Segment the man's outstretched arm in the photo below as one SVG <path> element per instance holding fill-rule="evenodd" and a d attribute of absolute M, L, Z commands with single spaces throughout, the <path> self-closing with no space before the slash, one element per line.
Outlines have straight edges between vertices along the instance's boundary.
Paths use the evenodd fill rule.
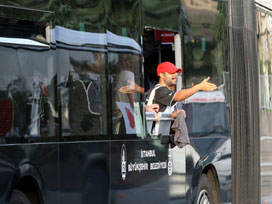
<path fill-rule="evenodd" d="M 190 88 L 178 91 L 175 95 L 173 99 L 173 102 L 182 101 L 193 95 L 195 93 L 199 91 L 213 91 L 218 87 L 215 84 L 211 83 L 210 83 L 207 81 L 211 78 L 209 77 L 208 77 L 205 79 L 200 83 Z"/>

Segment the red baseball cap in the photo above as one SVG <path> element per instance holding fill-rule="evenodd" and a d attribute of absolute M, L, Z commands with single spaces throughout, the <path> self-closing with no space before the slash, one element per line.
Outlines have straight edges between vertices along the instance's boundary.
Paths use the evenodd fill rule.
<path fill-rule="evenodd" d="M 172 74 L 177 72 L 180 73 L 182 72 L 181 68 L 178 68 L 173 64 L 169 62 L 164 62 L 160 64 L 157 67 L 157 74 L 159 77 L 160 73 L 168 72 L 166 73 L 168 73 Z"/>

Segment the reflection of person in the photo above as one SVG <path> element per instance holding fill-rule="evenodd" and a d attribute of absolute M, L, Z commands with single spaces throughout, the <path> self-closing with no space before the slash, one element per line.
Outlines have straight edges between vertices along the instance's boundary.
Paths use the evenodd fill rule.
<path fill-rule="evenodd" d="M 130 82 L 134 83 L 135 79 L 134 72 L 133 74 L 134 69 L 134 65 L 133 56 L 129 54 L 120 54 L 119 57 L 120 62 L 119 63 L 119 67 L 118 67 L 120 71 L 116 79 L 116 89 L 117 87 L 116 100 L 118 102 L 122 102 L 129 103 L 133 108 L 134 104 L 134 94 L 129 92 L 123 93 L 125 92 L 120 92 L 119 89 L 123 87 L 128 86 Z"/>
<path fill-rule="evenodd" d="M 129 80 L 128 79 L 127 85 L 124 86 L 119 88 L 119 92 L 123 93 L 124 94 L 130 94 L 138 92 L 142 94 L 144 94 L 145 90 L 144 88 L 138 85 L 134 82 L 132 82 Z"/>
<path fill-rule="evenodd" d="M 182 101 L 199 91 L 212 91 L 216 89 L 216 85 L 208 82 L 209 78 L 209 77 L 205 79 L 200 83 L 190 88 L 178 91 L 177 92 L 172 90 L 172 87 L 176 85 L 177 77 L 177 73 L 181 73 L 181 69 L 176 67 L 175 66 L 175 65 L 169 62 L 164 62 L 160 64 L 159 64 L 157 68 L 157 74 L 160 78 L 159 77 L 159 82 L 150 92 L 146 100 L 147 104 L 159 104 L 159 112 L 173 112 L 172 117 L 176 117 L 180 111 L 181 110 L 176 110 L 175 112 L 173 107 L 176 102 Z M 153 98 L 152 101 L 148 102 L 151 97 Z M 151 91 L 155 89 L 157 90 L 153 91 Z"/>
<path fill-rule="evenodd" d="M 100 75 L 101 61 L 101 57 L 99 53 L 94 53 L 94 59 L 93 63 L 88 63 L 84 61 L 79 61 L 71 60 L 71 64 L 73 64 L 77 71 L 77 72 L 71 81 L 70 93 L 69 112 L 69 118 L 71 127 L 74 134 L 90 134 L 94 135 L 96 134 L 100 134 L 102 130 L 101 123 L 102 99 L 101 86 Z"/>
<path fill-rule="evenodd" d="M 26 81 L 21 77 L 16 78 L 18 79 L 13 80 L 8 84 L 7 89 L 9 97 L 11 97 L 13 105 L 13 111 L 15 115 L 16 113 L 16 117 L 13 118 L 13 128 L 12 132 L 13 136 L 17 136 L 19 137 L 22 135 L 28 134 L 28 128 L 27 128 L 29 121 L 29 117 L 28 119 L 26 111 L 27 109 L 27 99 L 26 95 L 28 95 L 25 93 Z"/>
<path fill-rule="evenodd" d="M 120 88 L 119 91 L 120 92 L 124 94 L 133 94 L 137 92 L 138 92 L 142 94 L 146 93 L 144 88 L 140 86 L 135 83 L 128 80 L 128 85 L 125 86 Z M 154 112 L 154 116 L 157 120 L 159 123 L 160 119 L 160 115 L 158 113 L 159 109 L 159 105 L 157 104 L 152 104 L 150 105 L 145 105 L 146 112 Z"/>
<path fill-rule="evenodd" d="M 113 132 L 117 134 L 124 133 L 126 132 L 125 127 L 125 122 L 120 108 L 122 108 L 118 105 L 119 101 L 121 103 L 127 104 L 132 108 L 134 108 L 134 93 L 132 92 L 120 91 L 121 88 L 129 85 L 129 81 L 134 83 L 135 79 L 134 70 L 134 60 L 132 55 L 130 54 L 125 53 L 121 53 L 118 55 L 119 61 L 116 65 L 116 70 L 118 73 L 116 77 L 116 91 L 114 95 L 113 115 L 115 119 L 114 118 Z"/>

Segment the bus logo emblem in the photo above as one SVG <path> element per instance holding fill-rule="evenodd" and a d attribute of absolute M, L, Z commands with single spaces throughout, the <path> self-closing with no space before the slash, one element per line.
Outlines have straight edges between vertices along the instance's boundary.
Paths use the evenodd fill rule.
<path fill-rule="evenodd" d="M 171 148 L 169 145 L 168 154 L 168 175 L 171 176 L 173 172 L 173 157 Z"/>
<path fill-rule="evenodd" d="M 168 161 L 168 175 L 171 176 L 173 171 L 173 166 L 172 161 Z"/>
<path fill-rule="evenodd" d="M 123 143 L 121 150 L 121 175 L 123 180 L 125 180 L 126 176 L 126 171 L 127 167 L 126 169 L 127 158 L 125 145 Z"/>

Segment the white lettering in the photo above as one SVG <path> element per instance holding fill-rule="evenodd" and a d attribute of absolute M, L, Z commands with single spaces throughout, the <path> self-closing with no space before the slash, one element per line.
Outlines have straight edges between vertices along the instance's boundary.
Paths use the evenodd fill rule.
<path fill-rule="evenodd" d="M 141 158 L 148 157 L 156 157 L 156 155 L 155 150 L 141 150 Z"/>
<path fill-rule="evenodd" d="M 166 169 L 167 167 L 167 162 L 166 161 L 164 162 L 159 162 L 161 161 L 157 162 L 150 163 L 150 170 L 151 170 Z"/>
<path fill-rule="evenodd" d="M 128 171 L 130 172 L 134 171 L 138 171 L 140 172 L 146 170 L 148 170 L 148 163 L 144 162 L 145 163 L 131 163 L 131 161 L 128 165 Z"/>

